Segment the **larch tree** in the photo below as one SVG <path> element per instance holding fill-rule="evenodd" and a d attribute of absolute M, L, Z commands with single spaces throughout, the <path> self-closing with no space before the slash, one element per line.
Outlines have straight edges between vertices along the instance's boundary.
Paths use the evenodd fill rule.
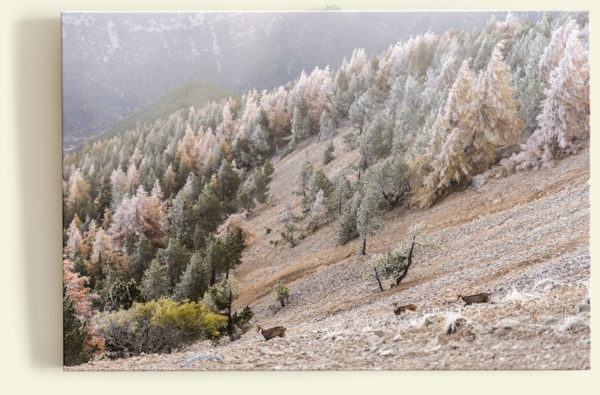
<path fill-rule="evenodd" d="M 96 235 L 92 249 L 91 255 L 88 264 L 87 269 L 94 283 L 104 278 L 104 266 L 112 254 L 112 245 L 109 237 L 101 227 L 96 233 Z"/>
<path fill-rule="evenodd" d="M 513 89 L 510 85 L 511 76 L 507 66 L 502 59 L 503 41 L 494 48 L 490 61 L 486 69 L 480 73 L 478 80 L 474 80 L 465 61 L 449 94 L 443 116 L 438 118 L 433 126 L 434 135 L 430 149 L 430 153 L 432 171 L 425 177 L 424 184 L 425 188 L 416 195 L 417 202 L 423 207 L 429 206 L 452 190 L 469 184 L 474 176 L 483 172 L 491 165 L 499 160 L 503 149 L 517 143 L 521 132 L 521 122 L 517 116 L 517 103 L 513 97 Z"/>
<path fill-rule="evenodd" d="M 83 322 L 89 322 L 92 315 L 92 298 L 94 295 L 90 294 L 90 289 L 86 285 L 89 278 L 85 276 L 81 276 L 72 272 L 72 262 L 66 258 L 63 262 L 63 283 L 66 288 L 66 293 L 70 298 L 73 303 L 76 317 Z"/>
<path fill-rule="evenodd" d="M 177 187 L 176 175 L 177 174 L 173 171 L 171 163 L 169 165 L 165 171 L 163 178 L 163 184 L 165 188 L 165 193 L 167 197 L 170 197 L 175 191 Z"/>
<path fill-rule="evenodd" d="M 66 249 L 67 255 L 70 259 L 74 259 L 76 255 L 82 255 L 84 243 L 83 238 L 79 229 L 80 221 L 76 213 L 74 218 L 71 222 L 67 231 L 67 236 Z"/>
<path fill-rule="evenodd" d="M 432 127 L 432 138 L 428 152 L 424 156 L 419 158 L 412 164 L 413 172 L 423 176 L 422 187 L 418 189 L 412 200 L 422 207 L 428 207 L 445 194 L 450 185 L 462 181 L 465 175 L 470 173 L 469 161 L 464 148 L 460 144 L 468 144 L 467 139 L 461 135 L 473 132 L 475 123 L 475 110 L 473 106 L 475 81 L 468 65 L 468 60 L 465 60 L 449 93 L 443 113 L 438 116 Z"/>
<path fill-rule="evenodd" d="M 518 104 L 513 95 L 514 89 L 511 85 L 511 75 L 508 67 L 502 58 L 502 51 L 506 42 L 501 41 L 494 49 L 490 60 L 486 69 L 479 77 L 476 89 L 475 105 L 477 109 L 476 114 L 475 132 L 472 143 L 475 149 L 470 159 L 473 171 L 470 175 L 471 177 L 484 171 L 493 163 L 499 159 L 501 149 L 515 144 L 520 140 L 522 123 L 517 116 Z"/>
<path fill-rule="evenodd" d="M 71 210 L 75 213 L 80 211 L 90 200 L 90 184 L 84 179 L 83 172 L 79 169 L 77 169 L 71 173 L 68 184 L 68 196 L 66 202 L 67 208 Z"/>

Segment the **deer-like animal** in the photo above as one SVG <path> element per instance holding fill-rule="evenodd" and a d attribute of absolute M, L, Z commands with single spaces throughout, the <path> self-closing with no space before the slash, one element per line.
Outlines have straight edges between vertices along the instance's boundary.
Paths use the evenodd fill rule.
<path fill-rule="evenodd" d="M 411 304 L 400 306 L 398 308 L 398 302 L 393 302 L 394 313 L 397 315 L 399 315 L 404 312 L 408 310 L 412 311 L 416 311 L 417 306 L 413 304 Z"/>
<path fill-rule="evenodd" d="M 260 332 L 264 337 L 266 341 L 267 341 L 275 337 L 285 337 L 285 334 L 286 328 L 282 326 L 278 326 L 267 329 L 263 329 L 260 325 L 257 325 L 257 332 Z"/>
<path fill-rule="evenodd" d="M 489 302 L 490 298 L 490 294 L 488 293 L 478 293 L 480 294 L 470 295 L 458 295 L 457 301 L 461 299 L 465 302 L 465 306 L 470 305 L 474 303 L 484 303 Z"/>

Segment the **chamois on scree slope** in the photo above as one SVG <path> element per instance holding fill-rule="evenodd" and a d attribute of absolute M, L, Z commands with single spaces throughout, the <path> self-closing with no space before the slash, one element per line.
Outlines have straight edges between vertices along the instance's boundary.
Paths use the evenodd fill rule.
<path fill-rule="evenodd" d="M 285 337 L 285 334 L 286 328 L 282 326 L 278 326 L 267 329 L 263 329 L 260 325 L 257 325 L 257 332 L 260 332 L 264 337 L 266 341 L 267 341 L 275 337 Z"/>

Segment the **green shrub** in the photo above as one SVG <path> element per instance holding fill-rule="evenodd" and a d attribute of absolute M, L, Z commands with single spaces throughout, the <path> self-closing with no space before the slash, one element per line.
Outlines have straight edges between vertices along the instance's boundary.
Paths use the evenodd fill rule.
<path fill-rule="evenodd" d="M 130 310 L 123 310 L 101 315 L 98 320 L 99 326 L 99 334 L 104 338 L 105 346 L 111 357 L 124 357 L 146 353 L 158 353 L 169 352 L 191 342 L 204 338 L 214 338 L 221 335 L 221 330 L 227 326 L 227 317 L 212 313 L 204 303 L 189 302 L 185 301 L 181 303 L 164 299 L 145 303 L 135 303 Z"/>
<path fill-rule="evenodd" d="M 274 288 L 275 296 L 276 300 L 280 302 L 281 306 L 281 307 L 285 307 L 285 302 L 289 302 L 289 289 L 285 286 L 284 285 L 280 279 L 275 286 Z"/>
<path fill-rule="evenodd" d="M 330 142 L 330 143 L 324 151 L 323 153 L 323 157 L 322 161 L 324 165 L 326 165 L 332 161 L 335 157 L 334 157 L 333 153 L 335 149 L 333 142 Z"/>

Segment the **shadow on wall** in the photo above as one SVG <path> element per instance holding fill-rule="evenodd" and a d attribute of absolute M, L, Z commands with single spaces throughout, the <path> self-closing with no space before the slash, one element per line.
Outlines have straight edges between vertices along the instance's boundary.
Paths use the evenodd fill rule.
<path fill-rule="evenodd" d="M 61 85 L 61 38 L 60 17 L 49 19 L 34 19 L 18 21 L 15 26 L 15 51 L 12 55 L 15 71 L 12 89 L 16 110 L 15 118 L 17 122 L 16 138 L 17 170 L 20 181 L 18 210 L 21 223 L 20 248 L 24 257 L 22 278 L 23 294 L 18 296 L 25 302 L 26 310 L 21 317 L 26 320 L 24 327 L 28 329 L 29 351 L 32 366 L 36 368 L 46 368 L 62 366 L 62 250 L 62 228 Z"/>

